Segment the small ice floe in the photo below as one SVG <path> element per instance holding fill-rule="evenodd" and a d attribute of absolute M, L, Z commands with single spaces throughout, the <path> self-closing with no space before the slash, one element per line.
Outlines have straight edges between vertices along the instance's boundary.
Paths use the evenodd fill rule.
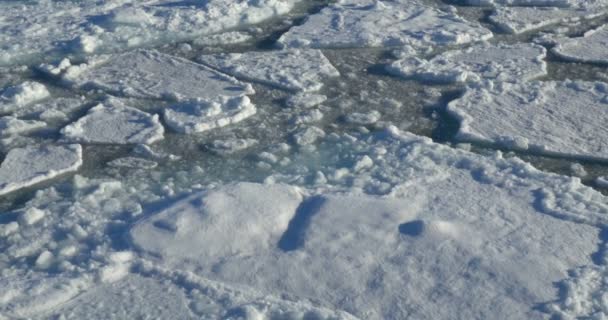
<path fill-rule="evenodd" d="M 608 64 L 608 25 L 604 25 L 596 29 L 587 32 L 581 37 L 564 39 L 558 42 L 556 46 L 552 49 L 555 54 L 562 58 L 573 61 L 588 62 L 593 63 Z"/>
<path fill-rule="evenodd" d="M 47 98 L 50 96 L 48 89 L 41 83 L 31 81 L 27 81 L 20 84 L 6 88 L 0 91 L 0 113 L 10 113 L 18 109 Z"/>

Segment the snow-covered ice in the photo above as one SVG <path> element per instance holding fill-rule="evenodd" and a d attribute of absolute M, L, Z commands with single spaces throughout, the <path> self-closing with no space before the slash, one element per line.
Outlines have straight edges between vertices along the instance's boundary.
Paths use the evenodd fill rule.
<path fill-rule="evenodd" d="M 195 99 L 175 104 L 164 110 L 164 119 L 167 125 L 174 130 L 181 133 L 192 133 L 201 132 L 221 127 L 240 122 L 254 115 L 258 111 L 247 96 L 235 97 L 220 96 L 218 99 Z"/>
<path fill-rule="evenodd" d="M 492 38 L 492 33 L 477 23 L 469 22 L 454 13 L 442 11 L 415 3 L 399 3 L 384 1 L 376 1 L 371 5 L 333 5 L 324 9 L 319 13 L 309 16 L 304 24 L 292 28 L 279 39 L 279 44 L 285 47 L 296 48 L 342 48 L 365 47 L 406 46 L 417 48 L 422 48 L 433 46 L 453 45 L 485 40 Z"/>
<path fill-rule="evenodd" d="M 514 34 L 519 34 L 562 22 L 575 22 L 581 19 L 590 19 L 599 17 L 608 13 L 608 8 L 586 8 L 588 9 L 572 8 L 542 7 L 497 7 L 489 17 L 489 20 L 496 25 L 503 31 Z"/>
<path fill-rule="evenodd" d="M 199 58 L 199 62 L 241 79 L 258 82 L 283 89 L 294 91 L 316 91 L 322 88 L 324 80 L 340 75 L 323 54 L 320 50 L 309 49 L 311 50 L 294 49 L 290 50 L 253 52 L 213 55 L 206 55 Z"/>
<path fill-rule="evenodd" d="M 391 73 L 407 78 L 436 83 L 477 82 L 484 80 L 504 82 L 511 82 L 526 81 L 546 75 L 547 71 L 545 62 L 546 52 L 544 47 L 532 44 L 523 43 L 519 44 L 507 45 L 502 44 L 498 45 L 485 44 L 473 46 L 463 50 L 453 50 L 442 53 L 428 60 L 415 57 L 404 58 L 390 64 L 386 69 Z"/>
<path fill-rule="evenodd" d="M 556 46 L 553 48 L 553 52 L 557 54 L 558 56 L 568 60 L 577 61 L 596 63 L 608 64 L 608 25 L 604 25 L 596 29 L 588 31 L 581 37 L 565 39 L 558 42 Z"/>
<path fill-rule="evenodd" d="M 157 141 L 163 139 L 164 133 L 164 129 L 159 120 L 159 116 L 150 114 L 125 105 L 119 100 L 112 98 L 105 101 L 90 109 L 87 114 L 75 122 L 68 125 L 61 130 L 64 139 L 68 141 L 86 143 L 129 144 L 149 144 Z"/>
<path fill-rule="evenodd" d="M 12 149 L 6 156 L 0 167 L 0 195 L 6 194 L 16 190 L 31 186 L 40 182 L 48 180 L 63 174 L 76 171 L 82 165 L 82 149 L 80 145 L 72 144 L 73 145 L 45 146 L 33 146 L 29 147 Z"/>
<path fill-rule="evenodd" d="M 42 84 L 37 82 L 28 81 L 23 83 L 3 89 L 0 94 L 0 113 L 9 113 L 30 104 L 37 102 L 50 96 L 50 94 L 46 87 Z"/>
<path fill-rule="evenodd" d="M 109 93 L 128 97 L 166 99 L 176 100 L 202 98 L 207 99 L 219 96 L 238 96 L 253 93 L 250 85 L 241 83 L 234 79 L 206 67 L 184 59 L 149 50 L 135 50 L 124 54 L 103 56 L 91 59 L 88 64 L 74 65 L 68 62 L 51 69 L 47 68 L 47 72 L 59 74 L 64 81 L 76 87 L 100 89 Z"/>
<path fill-rule="evenodd" d="M 0 136 L 4 136 L 25 133 L 38 129 L 46 127 L 46 123 L 42 121 L 32 120 L 24 120 L 9 116 L 4 117 L 0 117 Z"/>
<path fill-rule="evenodd" d="M 608 84 L 577 81 L 566 81 L 564 82 L 531 82 L 523 84 L 514 84 L 504 83 L 492 89 L 480 88 L 467 90 L 463 97 L 449 103 L 447 110 L 461 122 L 457 138 L 464 141 L 478 141 L 497 144 L 520 150 L 531 150 L 547 154 L 608 160 L 608 128 L 604 125 L 608 119 Z"/>

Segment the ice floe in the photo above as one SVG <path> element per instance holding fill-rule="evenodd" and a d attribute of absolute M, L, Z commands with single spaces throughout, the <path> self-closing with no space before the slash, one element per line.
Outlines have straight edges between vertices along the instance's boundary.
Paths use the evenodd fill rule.
<path fill-rule="evenodd" d="M 599 17 L 608 13 L 608 8 L 590 8 L 586 9 L 572 8 L 542 7 L 497 7 L 489 17 L 490 21 L 503 31 L 514 34 L 519 34 L 562 22 L 575 22 L 581 19 L 590 19 Z"/>
<path fill-rule="evenodd" d="M 46 127 L 46 123 L 42 121 L 30 120 L 23 120 L 10 116 L 0 117 L 0 136 L 5 136 L 17 134 L 26 133 L 38 129 Z"/>
<path fill-rule="evenodd" d="M 179 100 L 201 98 L 209 99 L 220 95 L 227 96 L 238 96 L 253 93 L 250 85 L 241 83 L 232 78 L 215 71 L 209 68 L 184 59 L 149 50 L 135 50 L 128 53 L 92 58 L 88 64 L 72 65 L 69 61 L 55 66 L 43 66 L 47 73 L 60 75 L 64 81 L 76 87 L 100 89 L 116 95 L 140 98 L 149 98 Z"/>
<path fill-rule="evenodd" d="M 605 125 L 608 118 L 608 84 L 576 81 L 567 81 L 563 82 L 531 82 L 524 84 L 504 84 L 491 89 L 470 89 L 460 98 L 449 103 L 447 110 L 461 122 L 457 138 L 464 141 L 479 141 L 498 144 L 515 149 L 531 150 L 542 153 L 565 156 L 608 160 L 608 130 Z"/>
<path fill-rule="evenodd" d="M 149 144 L 157 141 L 163 139 L 164 133 L 164 129 L 159 120 L 159 116 L 150 114 L 131 107 L 126 106 L 117 99 L 108 99 L 92 108 L 91 108 L 87 114 L 75 122 L 68 125 L 61 130 L 64 139 L 68 141 L 88 143 L 129 144 Z"/>
<path fill-rule="evenodd" d="M 9 113 L 27 105 L 37 102 L 50 96 L 50 94 L 46 87 L 42 84 L 37 82 L 28 81 L 23 83 L 3 89 L 0 95 L 0 113 Z"/>
<path fill-rule="evenodd" d="M 332 138 L 328 145 L 334 153 L 344 152 L 346 158 L 354 156 L 346 150 L 371 155 L 359 159 L 348 174 L 352 178 L 372 183 L 376 180 L 393 179 L 397 184 L 387 196 L 361 194 L 355 191 L 322 192 L 280 184 L 237 183 L 197 193 L 177 201 L 132 227 L 131 236 L 134 246 L 156 258 L 165 269 L 193 273 L 198 276 L 228 283 L 237 283 L 270 293 L 282 292 L 297 299 L 304 297 L 321 300 L 333 309 L 346 310 L 355 316 L 368 319 L 403 318 L 408 316 L 423 319 L 469 318 L 474 317 L 503 319 L 542 317 L 535 305 L 553 300 L 557 293 L 553 283 L 565 277 L 567 270 L 589 260 L 589 255 L 596 250 L 599 241 L 594 223 L 605 223 L 608 210 L 602 195 L 582 185 L 579 180 L 540 172 L 521 160 L 481 156 L 435 144 L 428 140 L 392 129 L 364 140 Z M 577 206 L 585 208 L 579 217 L 570 209 Z"/>
<path fill-rule="evenodd" d="M 569 60 L 586 62 L 608 64 L 608 25 L 604 25 L 596 29 L 586 32 L 582 37 L 565 39 L 558 42 L 556 46 L 552 49 L 558 56 Z"/>
<path fill-rule="evenodd" d="M 323 9 L 320 13 L 309 16 L 304 24 L 292 28 L 279 39 L 278 43 L 284 47 L 339 48 L 366 47 L 406 46 L 416 48 L 423 48 L 431 46 L 453 45 L 485 40 L 492 38 L 492 33 L 477 23 L 471 23 L 451 12 L 442 11 L 414 3 L 399 3 L 384 1 L 377 1 L 370 5 L 333 5 Z"/>
<path fill-rule="evenodd" d="M 164 119 L 167 125 L 172 129 L 181 133 L 192 133 L 201 132 L 225 126 L 242 121 L 252 116 L 257 112 L 256 108 L 247 96 L 237 97 L 220 96 L 219 98 L 213 99 L 194 99 L 175 104 L 169 107 L 164 110 Z"/>
<path fill-rule="evenodd" d="M 283 89 L 294 91 L 318 91 L 323 85 L 323 81 L 341 74 L 334 68 L 321 51 L 312 49 L 308 50 L 292 49 L 294 50 L 252 52 L 216 55 L 206 55 L 199 58 L 199 62 L 241 79 L 259 82 Z"/>
<path fill-rule="evenodd" d="M 80 145 L 74 145 L 42 146 L 33 146 L 22 148 L 16 148 L 9 151 L 4 160 L 0 166 L 0 195 L 6 194 L 19 189 L 31 186 L 37 183 L 48 180 L 63 174 L 76 171 L 82 165 L 82 149 Z"/>
<path fill-rule="evenodd" d="M 514 82 L 525 81 L 542 76 L 547 73 L 545 60 L 546 52 L 544 47 L 538 45 L 522 43 L 510 45 L 501 44 L 497 45 L 486 44 L 473 46 L 463 50 L 453 50 L 442 53 L 430 59 L 410 57 L 396 61 L 387 67 L 388 72 L 407 78 L 436 83 L 474 82 L 485 80 L 508 82 Z"/>
<path fill-rule="evenodd" d="M 291 0 L 232 1 L 226 0 L 204 2 L 163 0 L 149 1 L 116 0 L 97 3 L 83 1 L 52 1 L 6 2 L 0 4 L 3 14 L 0 27 L 3 31 L 0 37 L 0 65 L 24 62 L 43 58 L 45 54 L 67 51 L 77 53 L 111 52 L 149 45 L 187 40 L 217 33 L 244 25 L 253 24 L 289 12 L 297 1 Z"/>

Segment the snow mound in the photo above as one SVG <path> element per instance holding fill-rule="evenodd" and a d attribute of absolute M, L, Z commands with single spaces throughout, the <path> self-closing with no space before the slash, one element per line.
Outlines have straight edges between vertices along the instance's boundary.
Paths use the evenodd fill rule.
<path fill-rule="evenodd" d="M 114 0 L 101 3 L 86 1 L 54 1 L 4 2 L 0 4 L 3 14 L 0 27 L 3 31 L 0 37 L 0 65 L 20 63 L 42 59 L 47 54 L 70 52 L 81 54 L 116 52 L 146 46 L 183 41 L 222 32 L 238 27 L 257 23 L 290 12 L 297 0 L 282 0 L 236 1 L 228 0 L 206 1 L 185 1 L 163 0 L 142 1 L 132 0 Z"/>
<path fill-rule="evenodd" d="M 440 11 L 429 7 L 413 3 L 398 3 L 377 1 L 371 6 L 348 6 L 334 5 L 323 9 L 320 13 L 309 16 L 304 24 L 292 28 L 277 41 L 284 47 L 338 48 L 402 46 L 410 46 L 416 48 L 422 48 L 432 46 L 452 45 L 484 40 L 491 38 L 492 33 L 478 24 L 469 22 L 452 13 Z"/>
<path fill-rule="evenodd" d="M 69 141 L 87 143 L 130 144 L 150 144 L 159 140 L 163 139 L 164 129 L 159 120 L 159 115 L 152 115 L 134 108 L 128 107 L 116 99 L 108 99 L 108 100 L 92 108 L 85 116 L 63 128 L 61 132 L 65 140 Z"/>
<path fill-rule="evenodd" d="M 460 98 L 449 103 L 447 110 L 461 122 L 457 138 L 463 141 L 478 141 L 497 144 L 520 150 L 531 150 L 548 154 L 575 157 L 608 160 L 608 130 L 604 124 L 608 119 L 608 84 L 576 81 L 564 82 L 532 82 L 525 84 L 505 84 L 493 89 L 470 89 Z"/>
<path fill-rule="evenodd" d="M 48 180 L 63 174 L 76 171 L 82 165 L 82 150 L 81 145 L 70 145 L 48 146 L 17 148 L 10 150 L 0 166 L 0 195 L 6 194 L 19 189 L 31 186 L 37 183 Z"/>
<path fill-rule="evenodd" d="M 429 60 L 414 57 L 410 57 L 396 61 L 386 68 L 389 72 L 402 77 L 438 83 L 473 82 L 485 80 L 512 82 L 525 81 L 546 75 L 546 64 L 544 60 L 547 51 L 542 46 L 522 43 L 522 44 L 507 45 L 503 44 L 496 45 L 486 44 L 474 46 L 463 50 L 452 50 L 438 55 Z"/>
<path fill-rule="evenodd" d="M 193 133 L 206 131 L 236 123 L 244 120 L 254 115 L 258 111 L 247 96 L 235 97 L 219 96 L 221 97 L 212 100 L 196 99 L 182 102 L 174 105 L 164 110 L 164 119 L 167 125 L 177 132 L 184 133 Z"/>
<path fill-rule="evenodd" d="M 251 52 L 231 54 L 207 55 L 200 57 L 199 61 L 204 64 L 226 73 L 245 80 L 254 81 L 291 91 L 319 91 L 323 85 L 323 80 L 340 75 L 320 50 L 304 50 L 294 49 L 293 50 L 262 52 Z"/>
<path fill-rule="evenodd" d="M 130 97 L 179 100 L 201 98 L 209 99 L 220 95 L 227 96 L 239 96 L 254 93 L 250 86 L 239 82 L 233 78 L 221 74 L 209 68 L 184 59 L 148 50 L 137 50 L 118 55 L 98 57 L 83 65 L 72 65 L 68 62 L 46 72 L 61 74 L 63 80 L 78 88 L 91 88 L 104 90 L 112 94 Z"/>
<path fill-rule="evenodd" d="M 50 93 L 44 85 L 37 82 L 28 81 L 18 85 L 12 86 L 4 89 L 0 95 L 0 113 L 9 113 L 27 105 L 37 102 L 50 96 Z"/>
<path fill-rule="evenodd" d="M 567 60 L 587 62 L 608 64 L 608 25 L 604 25 L 596 29 L 586 32 L 583 37 L 566 39 L 558 42 L 558 44 L 553 48 L 553 52 L 559 56 Z"/>

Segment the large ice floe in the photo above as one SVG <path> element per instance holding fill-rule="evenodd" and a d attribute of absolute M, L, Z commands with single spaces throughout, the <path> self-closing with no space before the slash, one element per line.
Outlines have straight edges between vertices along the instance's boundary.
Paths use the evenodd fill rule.
<path fill-rule="evenodd" d="M 608 160 L 608 130 L 604 124 L 608 119 L 608 84 L 577 81 L 567 81 L 563 82 L 530 82 L 522 84 L 499 84 L 492 89 L 482 88 L 467 90 L 463 97 L 449 103 L 447 110 L 461 122 L 457 138 L 466 141 L 476 141 L 496 144 L 520 150 L 529 150 L 547 154 L 583 158 Z"/>
<path fill-rule="evenodd" d="M 57 65 L 45 65 L 40 68 L 51 75 L 59 76 L 64 82 L 73 87 L 85 89 L 99 89 L 117 95 L 139 98 L 148 98 L 178 100 L 201 98 L 214 98 L 218 96 L 239 96 L 253 92 L 250 85 L 241 83 L 233 78 L 222 74 L 202 65 L 197 64 L 184 59 L 164 54 L 151 50 L 137 50 L 126 53 L 92 58 L 86 64 L 72 65 L 70 61 L 64 60 Z"/>
<path fill-rule="evenodd" d="M 581 37 L 565 39 L 558 41 L 557 45 L 553 48 L 553 52 L 557 54 L 558 56 L 568 60 L 595 63 L 608 64 L 608 25 L 604 25 L 596 29 L 588 31 Z"/>
<path fill-rule="evenodd" d="M 434 46 L 462 44 L 477 41 L 486 40 L 492 37 L 492 33 L 477 23 L 469 22 L 452 12 L 441 11 L 413 2 L 399 2 L 375 1 L 371 4 L 361 4 L 358 2 L 332 5 L 324 9 L 319 13 L 309 16 L 305 23 L 292 28 L 277 41 L 283 47 L 340 48 L 400 46 L 407 46 L 417 49 Z"/>
<path fill-rule="evenodd" d="M 132 244 L 155 261 L 156 267 L 225 283 L 235 283 L 271 294 L 321 302 L 332 309 L 342 310 L 362 319 L 401 319 L 409 316 L 419 319 L 480 318 L 506 319 L 542 317 L 535 305 L 553 300 L 557 293 L 554 283 L 567 277 L 567 271 L 584 263 L 597 248 L 599 231 L 594 227 L 606 222 L 608 208 L 602 195 L 582 185 L 578 179 L 543 173 L 520 160 L 480 156 L 435 144 L 429 140 L 391 129 L 363 140 L 333 137 L 320 144 L 321 150 L 351 158 L 357 154 L 366 154 L 366 166 L 343 166 L 339 179 L 370 187 L 387 183 L 395 185 L 387 195 L 363 194 L 355 188 L 322 191 L 283 184 L 266 184 L 238 183 L 196 193 L 176 201 L 135 225 L 131 231 Z"/>
<path fill-rule="evenodd" d="M 76 145 L 42 146 L 34 146 L 13 149 L 8 153 L 0 166 L 0 196 L 16 190 L 28 187 L 63 174 L 76 171 L 82 165 L 82 150 L 81 145 Z"/>
<path fill-rule="evenodd" d="M 162 0 L 151 1 L 113 0 L 100 3 L 88 1 L 5 1 L 0 4 L 3 13 L 0 22 L 0 65 L 17 63 L 43 58 L 45 54 L 66 52 L 85 53 L 117 51 L 147 45 L 180 41 L 221 32 L 229 29 L 259 22 L 289 12 L 297 1 L 289 0 L 234 1 L 228 0 L 202 1 L 184 1 Z"/>
<path fill-rule="evenodd" d="M 200 57 L 199 61 L 207 65 L 244 80 L 255 81 L 291 91 L 318 91 L 323 85 L 323 80 L 340 75 L 323 54 L 320 50 L 303 50 L 295 49 L 293 50 L 253 52 L 215 55 L 207 55 Z"/>
<path fill-rule="evenodd" d="M 415 57 L 408 57 L 394 62 L 386 68 L 389 72 L 405 78 L 437 83 L 474 82 L 485 80 L 504 82 L 510 82 L 527 81 L 547 74 L 545 60 L 546 50 L 542 46 L 531 44 L 497 45 L 483 44 L 470 47 L 463 50 L 453 50 L 442 53 L 428 60 Z"/>
<path fill-rule="evenodd" d="M 150 114 L 131 107 L 127 106 L 118 99 L 110 98 L 90 109 L 88 113 L 77 121 L 68 125 L 61 130 L 64 139 L 71 142 L 92 143 L 123 144 L 149 144 L 157 141 L 163 139 L 164 129 L 159 120 L 159 116 Z"/>

